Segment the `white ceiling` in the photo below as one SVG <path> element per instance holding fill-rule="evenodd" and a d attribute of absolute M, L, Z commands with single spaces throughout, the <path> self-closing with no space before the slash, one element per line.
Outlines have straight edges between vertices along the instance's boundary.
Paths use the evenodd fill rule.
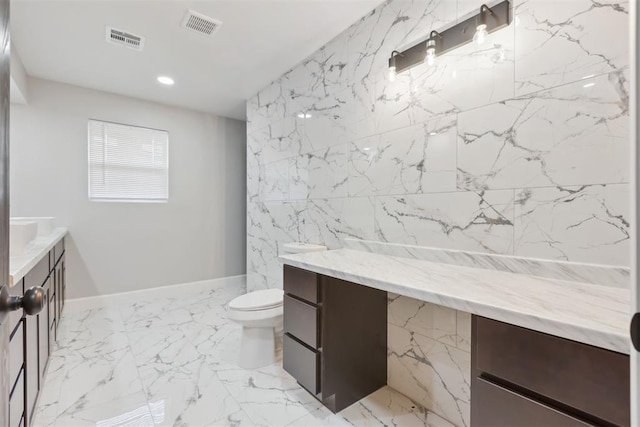
<path fill-rule="evenodd" d="M 12 0 L 11 25 L 12 44 L 17 50 L 29 75 L 37 77 L 212 113 L 245 120 L 245 101 L 374 8 L 381 0 L 63 0 Z M 212 39 L 181 29 L 180 22 L 188 8 L 222 21 L 223 25 Z M 104 30 L 107 25 L 146 37 L 146 43 L 142 52 L 107 43 Z M 175 86 L 167 87 L 155 82 L 158 74 L 174 77 Z"/>

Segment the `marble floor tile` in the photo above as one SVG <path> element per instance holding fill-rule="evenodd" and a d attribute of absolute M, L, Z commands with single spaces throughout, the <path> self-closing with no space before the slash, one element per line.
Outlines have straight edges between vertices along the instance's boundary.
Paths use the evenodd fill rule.
<path fill-rule="evenodd" d="M 359 425 L 444 426 L 452 425 L 390 388 L 384 388 L 337 414 L 332 414 L 296 383 L 294 379 L 281 368 L 281 345 L 277 347 L 278 358 L 276 364 L 255 370 L 240 369 L 235 363 L 240 344 L 240 326 L 228 320 L 225 307 L 231 299 L 245 292 L 245 285 L 229 279 L 229 284 L 191 291 L 185 288 L 176 289 L 175 295 L 165 292 L 159 297 L 153 293 L 136 295 L 136 300 L 124 302 L 116 308 L 68 309 L 62 316 L 56 348 L 49 361 L 45 384 L 38 402 L 33 426 L 75 427 L 80 426 L 112 427 L 181 426 L 322 426 Z"/>
<path fill-rule="evenodd" d="M 388 386 L 366 397 L 360 401 L 340 412 L 341 416 L 355 426 L 386 426 L 390 425 L 399 426 L 453 426 L 436 415 L 428 412 L 422 407 Z"/>
<path fill-rule="evenodd" d="M 74 405 L 59 413 L 55 421 L 55 427 L 78 426 L 114 427 L 117 426 L 137 426 L 141 427 L 145 426 L 154 426 L 154 419 L 145 396 L 141 390 L 135 393 L 118 396 L 114 396 L 113 399 L 87 405 L 80 404 Z"/>
<path fill-rule="evenodd" d="M 389 387 L 384 387 L 338 413 L 334 414 L 324 407 L 294 422 L 290 426 L 302 427 L 321 426 L 404 426 L 454 427 L 454 425 L 435 414 L 429 412 L 413 401 Z"/>
<path fill-rule="evenodd" d="M 33 426 L 50 426 L 54 425 L 58 414 L 58 401 L 60 396 L 63 377 L 61 367 L 59 364 L 57 369 L 51 369 L 51 364 L 50 362 L 47 368 L 46 380 L 40 392 L 40 395 L 38 399 L 38 405 L 34 414 Z"/>
<path fill-rule="evenodd" d="M 236 368 L 217 372 L 220 378 L 230 392 L 242 406 L 252 420 L 259 425 L 279 426 L 286 425 L 320 408 L 321 404 L 313 397 L 299 386 L 294 379 L 283 370 L 279 362 L 267 367 L 256 370 L 247 370 Z"/>
<path fill-rule="evenodd" d="M 115 397 L 124 395 L 134 392 L 142 391 L 142 386 L 133 357 L 130 351 L 111 354 L 103 359 L 85 359 L 78 363 L 77 359 L 70 357 L 65 358 L 65 373 L 60 390 L 60 395 L 58 401 L 58 414 L 68 413 L 89 406 L 98 405 Z"/>

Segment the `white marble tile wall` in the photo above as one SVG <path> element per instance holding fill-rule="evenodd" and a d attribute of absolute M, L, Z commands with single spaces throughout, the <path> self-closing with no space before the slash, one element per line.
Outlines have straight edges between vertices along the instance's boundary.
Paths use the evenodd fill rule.
<path fill-rule="evenodd" d="M 441 30 L 479 9 L 482 0 L 388 0 L 248 101 L 248 190 L 248 288 L 282 287 L 282 270 L 277 258 L 283 243 L 299 240 L 338 248 L 345 237 L 393 243 L 585 263 L 627 266 L 629 254 L 628 84 L 628 0 L 512 0 L 513 23 L 489 36 L 484 46 L 469 44 L 439 57 L 434 66 L 421 65 L 399 75 L 394 83 L 388 81 L 387 61 L 392 50 L 401 49 L 423 39 L 432 29 Z M 392 340 L 408 352 L 419 347 L 452 372 L 464 364 L 469 331 L 429 330 L 427 318 L 399 329 Z M 435 411 L 458 425 L 468 424 L 463 386 L 445 409 Z M 424 367 L 422 389 L 437 393 L 428 383 L 434 364 Z M 394 364 L 393 377 L 402 377 L 402 366 L 417 362 L 416 358 Z M 445 358 L 460 363 L 446 366 Z"/>
<path fill-rule="evenodd" d="M 389 309 L 388 342 L 388 385 L 408 396 L 438 415 L 458 426 L 470 426 L 470 388 L 471 376 L 470 335 L 471 318 L 468 314 L 401 296 L 391 295 Z"/>
<path fill-rule="evenodd" d="M 431 2 L 392 0 L 382 4 L 316 53 L 256 95 L 248 102 L 248 222 L 248 265 L 250 289 L 281 286 L 276 258 L 280 244 L 297 239 L 339 248 L 340 238 L 349 237 L 491 253 L 624 266 L 628 264 L 628 203 L 627 26 L 627 2 L 576 0 L 513 0 L 514 20 L 510 26 L 491 35 L 484 46 L 468 45 L 439 57 L 433 67 L 422 65 L 400 75 L 392 84 L 387 79 L 386 62 L 391 50 L 409 45 L 434 29 L 441 29 L 474 11 L 481 3 L 474 0 L 443 0 Z"/>

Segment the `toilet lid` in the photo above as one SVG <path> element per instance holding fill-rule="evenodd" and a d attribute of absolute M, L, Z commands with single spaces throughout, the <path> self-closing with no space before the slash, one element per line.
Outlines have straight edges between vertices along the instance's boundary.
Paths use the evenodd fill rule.
<path fill-rule="evenodd" d="M 279 289 L 270 289 L 266 290 L 263 290 L 251 292 L 240 296 L 232 300 L 229 304 L 230 309 L 241 311 L 251 311 L 264 310 L 277 307 L 283 305 L 283 290 Z"/>

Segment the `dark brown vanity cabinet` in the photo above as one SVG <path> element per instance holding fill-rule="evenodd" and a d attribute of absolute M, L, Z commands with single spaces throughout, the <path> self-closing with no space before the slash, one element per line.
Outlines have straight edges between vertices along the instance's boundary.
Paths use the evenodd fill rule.
<path fill-rule="evenodd" d="M 387 384 L 387 293 L 382 291 L 289 266 L 284 266 L 284 316 L 283 367 L 305 388 L 333 412 L 337 412 Z"/>
<path fill-rule="evenodd" d="M 45 292 L 45 306 L 39 314 L 32 316 L 25 316 L 22 309 L 10 313 L 10 327 L 12 332 L 10 338 L 10 380 L 11 386 L 9 410 L 10 423 L 9 427 L 27 426 L 32 424 L 39 393 L 43 386 L 46 367 L 54 344 L 56 329 L 56 318 L 59 318 L 64 302 L 65 271 L 64 266 L 64 241 L 62 240 L 32 269 L 9 291 L 13 295 L 20 296 L 32 286 L 42 286 Z M 62 289 L 58 293 L 57 288 Z"/>
<path fill-rule="evenodd" d="M 630 426 L 630 359 L 626 355 L 478 316 L 472 316 L 471 361 L 471 427 Z M 387 296 L 386 292 L 290 266 L 284 266 L 284 318 L 283 367 L 307 390 L 335 413 L 387 384 Z"/>
<path fill-rule="evenodd" d="M 630 379 L 629 356 L 622 354 L 473 315 L 472 324 L 472 361 L 471 426 L 543 426 L 630 425 Z"/>

